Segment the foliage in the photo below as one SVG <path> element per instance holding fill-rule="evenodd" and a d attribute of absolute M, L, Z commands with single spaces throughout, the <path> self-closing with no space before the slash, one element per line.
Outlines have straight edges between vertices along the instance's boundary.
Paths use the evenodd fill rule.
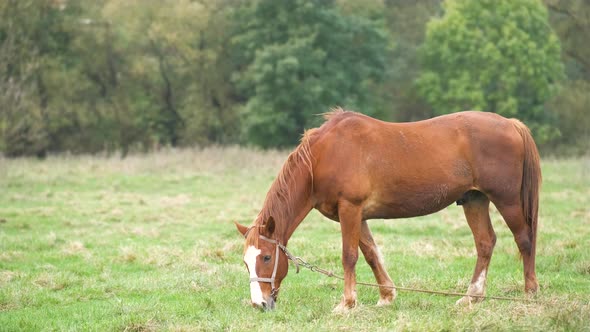
<path fill-rule="evenodd" d="M 226 142 L 237 136 L 228 131 L 235 129 L 235 116 L 225 115 L 232 107 L 227 80 L 219 76 L 227 67 L 217 56 L 223 52 L 225 16 L 220 14 L 218 7 L 224 3 L 215 1 L 131 1 L 109 0 L 97 2 L 88 0 L 68 1 L 25 1 L 2 2 L 0 13 L 5 17 L 0 24 L 0 59 L 3 72 L 2 79 L 4 108 L 0 112 L 0 148 L 6 155 L 43 154 L 48 151 L 95 151 L 120 149 L 125 153 L 135 145 L 147 149 L 161 145 L 195 144 L 205 141 Z"/>
<path fill-rule="evenodd" d="M 0 149 L 8 156 L 24 154 L 42 154 L 50 146 L 53 133 L 65 124 L 68 120 L 60 109 L 50 104 L 50 84 L 47 77 L 54 74 L 55 81 L 61 81 L 64 77 L 55 71 L 62 57 L 67 57 L 67 47 L 71 39 L 71 31 L 67 30 L 66 23 L 75 11 L 76 7 L 71 7 L 61 15 L 57 7 L 48 1 L 26 1 L 9 1 L 0 3 Z"/>
<path fill-rule="evenodd" d="M 249 305 L 248 275 L 242 261 L 243 243 L 232 222 L 250 223 L 260 208 L 269 185 L 288 153 L 272 151 L 258 152 L 235 147 L 191 150 L 164 150 L 151 154 L 131 154 L 127 157 L 50 156 L 45 160 L 18 158 L 0 160 L 0 262 L 0 329 L 4 331 L 307 331 L 465 331 L 586 331 L 590 320 L 588 281 L 590 275 L 589 220 L 590 159 L 545 160 L 539 239 L 537 247 L 537 272 L 541 288 L 533 303 L 486 300 L 468 307 L 455 307 L 456 298 L 400 291 L 392 307 L 377 307 L 378 290 L 358 285 L 359 307 L 346 315 L 331 314 L 342 295 L 342 282 L 304 269 L 297 275 L 293 266 L 283 284 L 275 312 L 259 312 Z M 452 206 L 436 214 L 419 218 L 369 222 L 389 272 L 397 286 L 465 292 L 477 257 L 471 234 L 460 207 Z M 297 229 L 288 245 L 293 254 L 340 274 L 342 270 L 339 225 L 314 212 Z M 512 234 L 497 212 L 492 212 L 491 218 L 498 238 L 487 280 L 487 295 L 523 297 L 522 264 Z M 357 264 L 358 281 L 373 282 L 374 276 L 362 257 Z"/>
<path fill-rule="evenodd" d="M 575 154 L 589 153 L 590 149 L 590 44 L 586 42 L 590 36 L 590 2 L 582 0 L 544 0 L 550 11 L 551 24 L 560 38 L 561 42 L 566 73 L 569 79 L 564 83 L 562 88 L 550 102 L 550 106 L 557 114 L 557 125 L 563 135 L 552 143 L 553 151 L 560 153 Z"/>
<path fill-rule="evenodd" d="M 433 20 L 428 24 L 425 43 L 422 47 L 424 69 L 416 82 L 420 92 L 438 114 L 443 114 L 471 109 L 493 112 L 509 117 L 517 117 L 527 122 L 541 142 L 551 139 L 555 134 L 550 122 L 554 117 L 551 110 L 545 109 L 545 102 L 550 98 L 556 82 L 562 77 L 562 67 L 560 59 L 560 43 L 548 23 L 547 9 L 537 0 L 501 1 L 486 0 L 482 1 L 450 0 L 445 2 L 445 14 L 442 18 Z"/>
<path fill-rule="evenodd" d="M 356 16 L 345 16 L 338 11 L 333 1 L 285 1 L 261 0 L 243 5 L 236 12 L 237 31 L 233 38 L 235 60 L 244 71 L 234 73 L 234 80 L 246 102 L 244 109 L 245 117 L 244 126 L 249 141 L 262 146 L 286 146 L 295 144 L 303 129 L 318 124 L 318 119 L 313 115 L 325 112 L 331 107 L 340 105 L 372 114 L 376 113 L 376 100 L 371 88 L 383 80 L 388 48 L 386 32 L 380 22 Z"/>
<path fill-rule="evenodd" d="M 590 45 L 586 43 L 588 35 L 590 32 L 590 5 L 587 1 L 581 0 L 543 0 L 550 11 L 550 16 L 552 25 L 560 39 L 564 55 L 567 61 L 568 76 L 575 76 L 572 78 L 590 80 Z"/>
<path fill-rule="evenodd" d="M 395 48 L 390 59 L 388 69 L 391 73 L 390 78 L 385 84 L 384 90 L 387 94 L 388 106 L 391 110 L 394 119 L 398 121 L 415 121 L 429 118 L 435 115 L 432 109 L 419 94 L 414 83 L 421 72 L 421 64 L 419 60 L 419 47 L 424 43 L 426 24 L 431 18 L 439 15 L 442 10 L 442 0 L 425 0 L 413 2 L 407 1 L 386 0 L 384 10 L 388 26 L 396 42 Z"/>
<path fill-rule="evenodd" d="M 557 95 L 550 101 L 549 106 L 557 112 L 558 118 L 556 121 L 557 126 L 563 134 L 557 139 L 552 142 L 551 149 L 552 152 L 559 155 L 580 155 L 588 154 L 590 150 L 590 81 L 581 79 L 566 81 Z"/>
<path fill-rule="evenodd" d="M 549 11 L 549 27 L 545 10 L 538 0 L 458 1 L 429 0 L 411 2 L 383 0 L 276 1 L 264 0 L 0 0 L 0 153 L 6 156 L 37 155 L 60 152 L 85 153 L 159 149 L 164 146 L 204 146 L 212 144 L 258 145 L 264 147 L 294 145 L 304 129 L 318 125 L 319 114 L 339 105 L 387 120 L 414 121 L 471 107 L 521 118 L 534 129 L 539 143 L 548 140 L 545 149 L 585 154 L 589 139 L 587 130 L 589 66 L 590 2 L 582 0 L 542 0 Z M 560 76 L 559 43 L 565 76 Z"/>

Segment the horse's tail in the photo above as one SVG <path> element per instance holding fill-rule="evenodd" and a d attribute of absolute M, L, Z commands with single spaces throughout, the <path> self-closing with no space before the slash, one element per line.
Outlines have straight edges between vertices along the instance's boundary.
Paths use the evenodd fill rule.
<path fill-rule="evenodd" d="M 518 120 L 512 119 L 513 123 L 523 140 L 524 150 L 523 171 L 521 189 L 521 203 L 525 219 L 530 228 L 531 251 L 531 255 L 535 255 L 537 231 L 537 226 L 539 203 L 539 195 L 542 179 L 539 153 L 535 143 L 528 127 Z"/>

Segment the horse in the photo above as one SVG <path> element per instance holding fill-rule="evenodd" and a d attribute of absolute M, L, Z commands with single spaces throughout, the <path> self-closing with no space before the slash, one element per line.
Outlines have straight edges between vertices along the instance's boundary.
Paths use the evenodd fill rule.
<path fill-rule="evenodd" d="M 378 305 L 389 305 L 397 296 L 394 284 L 384 267 L 384 263 L 366 220 L 418 217 L 436 212 L 455 202 L 463 208 L 467 223 L 473 234 L 477 255 L 474 271 L 465 296 L 458 300 L 458 304 L 479 301 L 484 294 L 488 268 L 496 240 L 489 213 L 490 201 L 494 204 L 512 233 L 523 261 L 525 293 L 535 293 L 539 287 L 535 272 L 535 256 L 541 170 L 539 153 L 529 130 L 520 120 L 506 118 L 494 113 L 474 111 L 459 112 L 416 122 L 400 123 L 384 122 L 362 114 L 335 108 L 324 115 L 325 121 L 320 127 L 305 131 L 298 146 L 291 152 L 268 191 L 261 210 L 250 227 L 236 223 L 237 230 L 246 238 L 243 258 L 250 276 L 251 301 L 253 306 L 268 309 L 274 309 L 282 281 L 288 273 L 288 259 L 286 247 L 291 236 L 313 207 L 330 219 L 340 223 L 342 238 L 342 264 L 344 272 L 344 290 L 342 300 L 333 311 L 347 311 L 357 305 L 355 268 L 360 248 L 380 287 Z"/>

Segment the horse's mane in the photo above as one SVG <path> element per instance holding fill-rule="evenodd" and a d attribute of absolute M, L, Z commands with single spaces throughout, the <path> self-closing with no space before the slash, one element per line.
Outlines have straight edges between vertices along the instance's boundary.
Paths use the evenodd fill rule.
<path fill-rule="evenodd" d="M 298 146 L 289 155 L 267 193 L 263 206 L 256 219 L 252 228 L 262 228 L 266 226 L 265 223 L 272 217 L 275 221 L 275 233 L 282 234 L 286 225 L 283 221 L 291 216 L 292 210 L 291 202 L 293 191 L 304 188 L 296 188 L 296 183 L 293 179 L 297 172 L 303 172 L 308 174 L 311 182 L 313 182 L 313 163 L 312 165 L 313 156 L 311 152 L 310 143 L 311 139 L 316 136 L 317 128 L 315 128 L 305 131 Z M 248 232 L 246 239 L 246 246 L 251 245 L 257 246 L 260 230 Z"/>
<path fill-rule="evenodd" d="M 275 233 L 283 234 L 287 225 L 284 221 L 291 217 L 292 211 L 291 201 L 293 192 L 299 189 L 302 190 L 305 188 L 296 188 L 296 183 L 293 179 L 297 172 L 303 172 L 307 174 L 312 186 L 313 184 L 313 156 L 311 150 L 311 145 L 318 135 L 321 128 L 314 128 L 305 131 L 298 146 L 289 155 L 267 193 L 263 206 L 254 223 L 251 227 L 260 229 L 266 227 L 265 223 L 272 217 L 275 221 Z M 339 107 L 331 109 L 329 112 L 322 114 L 325 120 L 323 127 L 330 123 L 335 122 L 344 115 L 357 113 L 346 111 Z M 258 240 L 261 230 L 249 231 L 246 236 L 246 246 L 253 245 L 258 246 Z"/>
<path fill-rule="evenodd" d="M 325 121 L 322 127 L 330 127 L 335 125 L 343 119 L 352 116 L 366 116 L 366 115 L 352 111 L 346 110 L 340 107 L 335 107 L 330 109 L 330 111 L 325 113 L 321 114 L 325 120 Z"/>

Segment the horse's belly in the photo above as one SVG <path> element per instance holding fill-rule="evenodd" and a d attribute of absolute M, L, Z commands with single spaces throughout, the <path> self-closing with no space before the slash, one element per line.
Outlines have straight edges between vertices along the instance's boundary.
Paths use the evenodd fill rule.
<path fill-rule="evenodd" d="M 457 188 L 450 189 L 447 185 L 439 185 L 427 191 L 409 191 L 404 193 L 398 192 L 392 195 L 372 195 L 365 203 L 363 210 L 363 219 L 382 219 L 405 218 L 427 215 L 441 210 L 448 206 L 460 198 L 465 190 Z"/>

